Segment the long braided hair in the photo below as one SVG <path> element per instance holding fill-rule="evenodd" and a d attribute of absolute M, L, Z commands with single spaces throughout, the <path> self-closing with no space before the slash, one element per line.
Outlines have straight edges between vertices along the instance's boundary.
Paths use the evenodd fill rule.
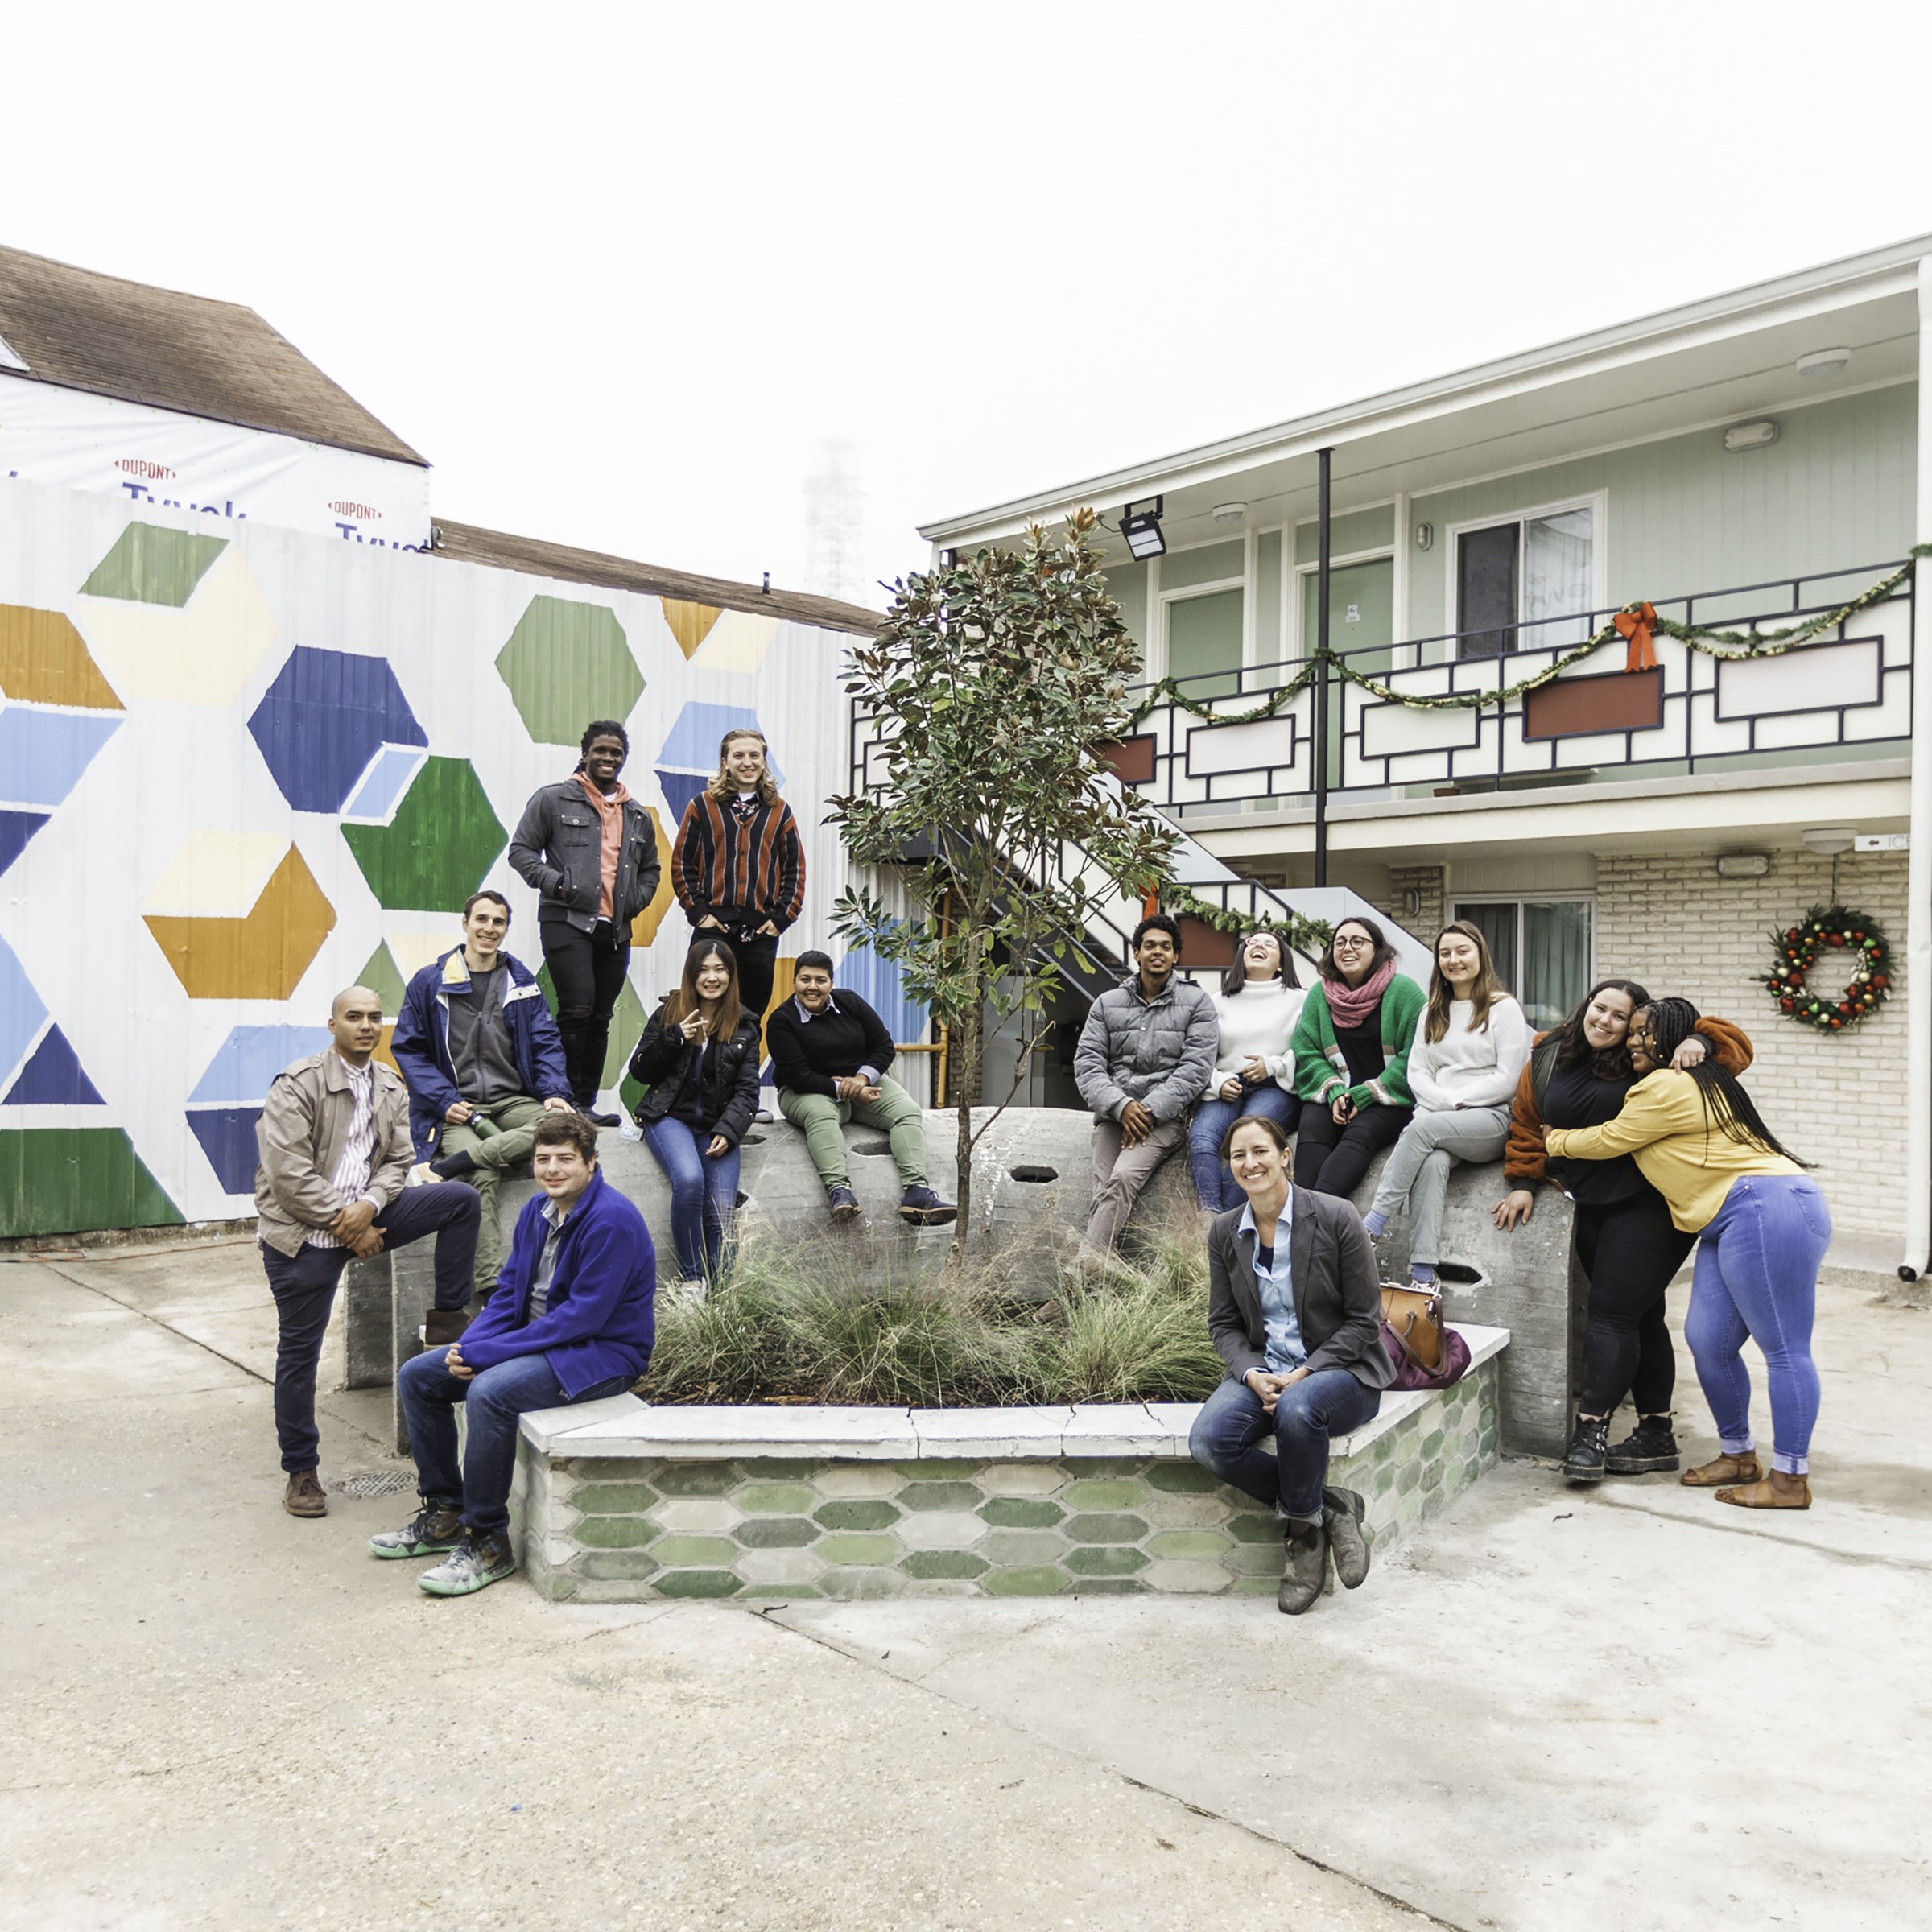
<path fill-rule="evenodd" d="M 1702 1062 L 1686 1071 L 1700 1089 L 1707 1135 L 1714 1126 L 1732 1141 L 1785 1156 L 1802 1166 L 1810 1165 L 1781 1142 L 1765 1124 L 1745 1088 L 1708 1054 Z M 1677 1047 L 1693 1032 L 1700 1015 L 1692 1002 L 1682 997 L 1666 997 L 1651 1000 L 1644 1009 L 1649 1014 L 1653 1055 L 1659 1068 L 1668 1067 Z"/>

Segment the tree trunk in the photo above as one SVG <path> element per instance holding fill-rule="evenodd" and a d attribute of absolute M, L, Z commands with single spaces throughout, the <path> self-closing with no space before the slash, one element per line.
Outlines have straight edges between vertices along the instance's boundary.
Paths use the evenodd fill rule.
<path fill-rule="evenodd" d="M 972 1104 L 979 1092 L 984 1015 L 980 972 L 976 964 L 969 972 L 968 998 L 956 1029 L 958 1044 L 953 1063 L 956 1071 L 953 1081 L 956 1113 L 957 1216 L 948 1265 L 956 1273 L 964 1266 L 971 1225 L 972 1194 Z"/>

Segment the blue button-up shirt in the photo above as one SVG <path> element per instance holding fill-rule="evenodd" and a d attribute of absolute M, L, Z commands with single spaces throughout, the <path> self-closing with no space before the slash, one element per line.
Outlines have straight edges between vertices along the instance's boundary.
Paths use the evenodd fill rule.
<path fill-rule="evenodd" d="M 1271 1253 L 1271 1262 L 1264 1262 L 1264 1249 L 1256 1236 L 1253 1265 L 1265 1331 L 1264 1356 L 1268 1373 L 1283 1375 L 1303 1364 L 1307 1353 L 1302 1338 L 1292 1287 L 1291 1269 L 1292 1192 L 1291 1189 L 1276 1227 L 1276 1241 Z M 1252 1201 L 1244 1208 L 1238 1231 L 1257 1235 Z"/>

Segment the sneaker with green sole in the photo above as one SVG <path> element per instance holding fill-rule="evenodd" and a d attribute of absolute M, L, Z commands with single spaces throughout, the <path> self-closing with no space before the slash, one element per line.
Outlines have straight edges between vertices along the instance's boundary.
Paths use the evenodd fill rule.
<path fill-rule="evenodd" d="M 427 1593 L 441 1596 L 454 1596 L 474 1592 L 513 1575 L 516 1567 L 506 1534 L 501 1532 L 481 1533 L 465 1528 L 460 1542 L 444 1560 L 419 1578 L 419 1587 Z"/>
<path fill-rule="evenodd" d="M 460 1546 L 464 1534 L 460 1510 L 446 1504 L 427 1502 L 409 1524 L 398 1530 L 381 1533 L 369 1538 L 369 1550 L 374 1557 L 387 1559 L 416 1558 L 451 1552 Z"/>

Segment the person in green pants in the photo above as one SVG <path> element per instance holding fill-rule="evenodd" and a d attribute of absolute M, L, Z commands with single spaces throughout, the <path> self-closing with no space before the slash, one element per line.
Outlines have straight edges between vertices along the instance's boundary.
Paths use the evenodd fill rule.
<path fill-rule="evenodd" d="M 886 1133 L 903 1191 L 898 1212 L 903 1222 L 923 1226 L 945 1224 L 956 1218 L 957 1208 L 943 1201 L 927 1183 L 922 1109 L 886 1070 L 896 1054 L 891 1037 L 876 1011 L 849 989 L 834 990 L 832 960 L 823 952 L 807 951 L 795 961 L 793 997 L 773 1010 L 766 1023 L 766 1040 L 777 1083 L 781 1111 L 801 1132 L 827 1192 L 834 1222 L 850 1222 L 861 1212 L 848 1173 L 843 1126 L 851 1120 Z"/>
<path fill-rule="evenodd" d="M 493 1291 L 504 1255 L 497 1210 L 500 1179 L 530 1158 L 535 1125 L 547 1111 L 572 1110 L 572 1089 L 558 1027 L 534 974 L 502 947 L 511 915 L 503 896 L 486 888 L 472 895 L 463 912 L 463 943 L 419 972 L 409 983 L 392 1039 L 391 1053 L 410 1090 L 411 1137 L 416 1156 L 407 1185 L 464 1179 L 480 1192 L 483 1209 L 474 1269 L 474 1292 L 484 1300 Z"/>

